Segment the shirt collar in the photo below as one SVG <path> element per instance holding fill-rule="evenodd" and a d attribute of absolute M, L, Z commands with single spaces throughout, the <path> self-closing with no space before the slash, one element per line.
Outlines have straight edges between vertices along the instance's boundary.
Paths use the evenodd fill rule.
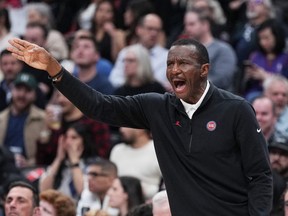
<path fill-rule="evenodd" d="M 206 95 L 210 87 L 210 84 L 208 80 L 207 79 L 207 84 L 205 89 L 204 92 L 201 97 L 196 104 L 190 104 L 186 102 L 181 99 L 180 100 L 184 107 L 186 113 L 188 113 L 192 110 L 196 111 L 200 106 Z"/>

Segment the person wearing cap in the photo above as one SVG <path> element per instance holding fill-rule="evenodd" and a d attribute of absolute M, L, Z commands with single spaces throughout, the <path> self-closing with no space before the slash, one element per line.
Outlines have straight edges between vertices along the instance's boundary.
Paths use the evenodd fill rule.
<path fill-rule="evenodd" d="M 273 173 L 274 193 L 273 208 L 271 212 L 271 216 L 284 215 L 283 200 L 284 196 L 283 195 L 287 186 L 286 186 L 288 178 L 288 141 L 287 137 L 276 137 L 273 142 L 269 143 L 268 147 L 271 166 Z"/>
<path fill-rule="evenodd" d="M 33 76 L 25 73 L 19 73 L 14 82 L 11 93 L 12 93 L 12 100 L 10 106 L 1 112 L 0 113 L 0 144 L 5 146 L 11 151 L 15 154 L 16 164 L 20 167 L 34 166 L 35 164 L 36 141 L 40 134 L 41 129 L 45 126 L 45 112 L 37 107 L 33 104 L 36 98 L 36 94 L 37 82 Z"/>

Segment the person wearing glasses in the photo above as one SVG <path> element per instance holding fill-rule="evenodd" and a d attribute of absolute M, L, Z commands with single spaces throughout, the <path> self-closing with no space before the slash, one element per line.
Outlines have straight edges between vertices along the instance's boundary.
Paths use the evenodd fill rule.
<path fill-rule="evenodd" d="M 112 162 L 108 160 L 100 158 L 89 160 L 86 172 L 86 176 L 87 184 L 85 184 L 84 189 L 78 202 L 77 209 L 77 216 L 83 216 L 87 211 L 91 212 L 92 211 L 97 211 L 102 209 L 106 211 L 112 216 L 118 215 L 118 209 L 108 208 L 109 199 L 106 195 L 109 188 L 111 187 L 114 180 L 117 176 L 117 169 L 116 165 Z"/>

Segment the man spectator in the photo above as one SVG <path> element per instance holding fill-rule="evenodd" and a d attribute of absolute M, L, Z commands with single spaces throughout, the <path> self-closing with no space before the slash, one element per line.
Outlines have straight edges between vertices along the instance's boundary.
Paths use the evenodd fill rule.
<path fill-rule="evenodd" d="M 153 196 L 152 202 L 153 216 L 172 216 L 170 209 L 169 201 L 168 198 L 166 190 L 162 190 Z"/>
<path fill-rule="evenodd" d="M 46 124 L 45 128 L 41 131 L 41 136 L 37 143 L 37 152 L 36 156 L 38 165 L 50 165 L 53 161 L 55 157 L 57 152 L 58 140 L 61 134 L 65 133 L 68 127 L 77 122 L 81 122 L 81 124 L 85 124 L 89 125 L 93 135 L 93 139 L 100 157 L 108 158 L 110 150 L 110 133 L 108 125 L 88 118 L 74 105 L 61 93 L 57 89 L 54 94 L 55 94 L 55 103 L 59 105 L 61 109 L 60 128 L 53 128 L 52 124 L 54 121 L 52 111 L 47 106 L 46 111 Z"/>
<path fill-rule="evenodd" d="M 0 111 L 1 111 L 6 108 L 9 104 L 11 100 L 11 89 L 14 81 L 17 75 L 21 70 L 23 66 L 23 63 L 17 59 L 7 50 L 3 50 L 0 55 L 0 70 L 2 71 L 3 75 L 3 79 L 0 84 L 0 89 L 5 93 L 5 97 L 1 97 L 0 104 Z"/>
<path fill-rule="evenodd" d="M 162 28 L 162 20 L 158 15 L 154 14 L 147 14 L 140 20 L 138 24 L 136 29 L 136 33 L 139 38 L 139 43 L 149 50 L 150 56 L 152 66 L 155 79 L 161 83 L 164 87 L 170 89 L 170 85 L 167 80 L 165 70 L 166 72 L 166 62 L 168 51 L 166 48 L 161 47 L 158 43 L 160 35 Z M 109 79 L 114 86 L 118 87 L 123 84 L 125 80 L 124 75 L 124 57 L 125 59 L 127 49 L 125 48 L 120 51 L 120 52 L 113 68 L 109 77 Z"/>
<path fill-rule="evenodd" d="M 12 104 L 0 113 L 0 145 L 4 145 L 11 151 L 15 154 L 16 160 L 16 164 L 21 167 L 33 166 L 35 165 L 36 147 L 36 141 L 40 135 L 40 131 L 44 128 L 45 124 L 45 115 L 44 111 L 38 108 L 33 104 L 36 98 L 36 93 L 37 83 L 34 77 L 31 75 L 23 73 L 20 73 L 15 80 L 12 90 Z"/>
<path fill-rule="evenodd" d="M 106 194 L 108 190 L 112 185 L 113 181 L 117 176 L 117 169 L 116 165 L 112 162 L 108 160 L 97 158 L 89 163 L 87 170 L 87 181 L 88 186 L 84 188 L 77 206 L 77 215 L 79 216 L 83 215 L 85 211 L 98 210 L 103 209 L 107 211 L 111 216 L 116 216 L 119 210 L 108 207 L 108 198 Z"/>
<path fill-rule="evenodd" d="M 265 96 L 260 96 L 262 97 L 257 97 L 252 103 L 252 105 L 255 111 L 257 120 L 261 129 L 262 132 L 268 144 L 272 142 L 275 138 L 276 137 L 281 136 L 278 131 L 275 130 L 275 126 L 277 118 L 276 113 L 275 106 L 271 99 Z"/>
<path fill-rule="evenodd" d="M 71 54 L 71 58 L 75 63 L 79 70 L 78 71 L 77 77 L 91 87 L 96 90 L 102 93 L 107 94 L 111 94 L 115 91 L 112 85 L 109 81 L 107 77 L 102 73 L 98 73 L 96 64 L 100 57 L 97 48 L 97 43 L 94 37 L 90 36 L 80 36 L 73 41 L 72 49 Z"/>
<path fill-rule="evenodd" d="M 12 56 L 12 53 L 7 50 L 3 50 L 0 54 L 0 69 L 3 73 L 4 77 L 0 84 L 0 111 L 4 110 L 10 104 L 12 95 L 11 92 L 12 86 L 13 88 L 13 83 L 17 75 L 22 71 L 23 67 L 23 63 L 15 58 L 16 57 Z M 44 108 L 45 104 L 46 104 L 46 100 L 40 89 L 37 86 L 36 92 L 37 96 L 36 98 L 35 105 L 40 108 Z"/>
<path fill-rule="evenodd" d="M 214 38 L 211 31 L 211 26 L 210 22 L 209 17 L 204 15 L 200 12 L 196 10 L 190 10 L 186 12 L 184 19 L 185 31 L 186 36 L 195 39 L 199 41 L 206 46 L 209 55 L 210 61 L 210 67 L 209 71 L 208 78 L 212 83 L 218 87 L 229 91 L 233 91 L 235 87 L 233 84 L 233 79 L 236 72 L 237 67 L 236 66 L 237 62 L 235 53 L 231 46 L 227 43 Z"/>
<path fill-rule="evenodd" d="M 118 170 L 118 176 L 132 176 L 138 178 L 141 182 L 141 183 L 146 200 L 151 199 L 153 195 L 157 193 L 159 189 L 162 177 L 161 173 L 154 148 L 154 144 L 149 131 L 142 129 L 136 129 L 132 128 L 121 127 L 120 132 L 122 136 L 123 143 L 118 144 L 114 146 L 111 151 L 110 160 L 114 162 L 117 166 Z M 133 164 L 133 166 L 130 165 Z"/>
<path fill-rule="evenodd" d="M 10 216 L 14 215 L 25 216 L 40 216 L 39 202 L 39 198 L 37 190 L 31 185 L 30 184 L 23 181 L 16 181 L 18 182 L 14 182 L 9 186 L 7 195 L 5 199 L 5 215 Z"/>
<path fill-rule="evenodd" d="M 263 86 L 265 95 L 272 100 L 275 105 L 277 118 L 276 127 L 275 125 L 276 130 L 280 132 L 283 136 L 288 138 L 288 120 L 287 122 L 288 116 L 288 82 L 286 78 L 280 75 L 276 75 L 270 77 L 264 81 Z"/>

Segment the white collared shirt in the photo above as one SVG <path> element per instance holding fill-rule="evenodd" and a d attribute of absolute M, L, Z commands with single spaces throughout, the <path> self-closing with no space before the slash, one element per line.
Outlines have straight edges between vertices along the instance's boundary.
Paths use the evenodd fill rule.
<path fill-rule="evenodd" d="M 180 100 L 182 103 L 184 107 L 185 111 L 191 120 L 192 118 L 192 117 L 195 112 L 200 106 L 210 87 L 210 84 L 208 80 L 207 79 L 207 84 L 205 89 L 204 92 L 199 100 L 196 104 L 190 104 L 186 102 L 181 99 Z"/>

